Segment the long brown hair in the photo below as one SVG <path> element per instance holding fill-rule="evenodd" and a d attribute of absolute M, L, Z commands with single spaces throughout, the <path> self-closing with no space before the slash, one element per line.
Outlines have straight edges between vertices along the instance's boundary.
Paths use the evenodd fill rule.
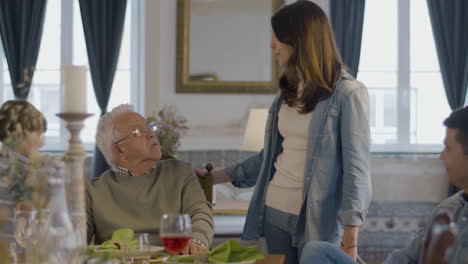
<path fill-rule="evenodd" d="M 307 113 L 312 111 L 318 103 L 333 94 L 335 83 L 341 75 L 341 70 L 344 65 L 335 43 L 334 34 L 329 21 L 323 10 L 315 3 L 308 1 L 297 1 L 280 9 L 272 16 L 271 21 L 273 30 L 278 40 L 283 43 L 292 46 L 293 51 L 281 76 L 280 75 L 279 86 L 287 104 L 291 107 L 298 107 L 300 113 Z M 298 96 L 298 91 L 299 83 L 302 83 L 304 89 L 302 94 Z"/>

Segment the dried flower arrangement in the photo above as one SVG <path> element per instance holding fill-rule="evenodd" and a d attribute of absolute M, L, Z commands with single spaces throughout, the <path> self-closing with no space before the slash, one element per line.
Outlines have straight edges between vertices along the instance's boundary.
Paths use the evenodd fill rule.
<path fill-rule="evenodd" d="M 157 130 L 156 132 L 161 146 L 161 150 L 163 158 L 168 157 L 173 157 L 176 153 L 180 145 L 180 140 L 183 135 L 185 135 L 188 129 L 187 122 L 186 118 L 177 115 L 176 110 L 174 106 L 166 106 L 156 113 L 156 112 L 151 116 L 147 118 L 149 122 L 155 122 L 157 126 Z"/>

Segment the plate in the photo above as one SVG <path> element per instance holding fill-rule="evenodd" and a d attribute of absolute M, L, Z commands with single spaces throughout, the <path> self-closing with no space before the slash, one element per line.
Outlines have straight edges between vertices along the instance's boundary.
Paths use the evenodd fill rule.
<path fill-rule="evenodd" d="M 251 261 L 234 262 L 226 263 L 222 263 L 225 264 L 253 264 L 257 261 L 255 260 L 249 260 Z M 187 262 L 177 262 L 164 260 L 162 263 L 171 264 L 187 264 Z M 201 264 L 217 264 L 215 263 L 200 263 Z M 199 263 L 198 261 L 197 264 L 199 264 Z"/>
<path fill-rule="evenodd" d="M 248 261 L 237 262 L 221 263 L 224 264 L 254 264 L 255 262 L 255 260 L 250 260 Z M 179 262 L 167 261 L 163 261 L 163 263 L 170 264 L 187 264 L 187 262 Z M 215 263 L 200 263 L 201 264 L 217 264 Z M 199 264 L 199 263 L 198 261 L 197 264 Z"/>
<path fill-rule="evenodd" d="M 119 258 L 123 257 L 125 252 L 121 250 L 109 249 L 99 249 L 97 248 L 101 245 L 97 245 L 93 246 L 95 247 L 94 255 L 97 256 L 104 254 L 106 252 L 110 252 L 112 257 Z M 151 257 L 154 258 L 156 258 L 159 254 L 160 252 L 164 250 L 164 247 L 156 246 L 150 246 Z"/>

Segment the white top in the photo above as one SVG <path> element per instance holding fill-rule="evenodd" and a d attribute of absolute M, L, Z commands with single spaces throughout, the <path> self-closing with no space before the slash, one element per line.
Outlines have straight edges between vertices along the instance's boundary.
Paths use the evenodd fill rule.
<path fill-rule="evenodd" d="M 309 126 L 312 116 L 312 112 L 305 114 L 300 114 L 296 108 L 289 107 L 287 104 L 283 104 L 278 114 L 278 126 L 280 134 L 283 136 L 284 140 L 282 144 L 283 152 L 279 154 L 278 158 L 274 164 L 276 171 L 269 185 L 266 196 L 266 205 L 281 211 L 292 214 L 299 215 L 302 202 L 302 197 L 304 180 L 307 143 Z"/>

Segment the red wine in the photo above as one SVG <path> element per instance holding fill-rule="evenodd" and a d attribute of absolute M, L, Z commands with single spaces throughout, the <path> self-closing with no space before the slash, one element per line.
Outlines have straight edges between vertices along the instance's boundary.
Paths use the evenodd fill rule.
<path fill-rule="evenodd" d="M 178 253 L 185 248 L 185 247 L 188 243 L 191 237 L 187 236 L 162 236 L 160 238 L 165 247 L 167 251 L 174 254 Z"/>

